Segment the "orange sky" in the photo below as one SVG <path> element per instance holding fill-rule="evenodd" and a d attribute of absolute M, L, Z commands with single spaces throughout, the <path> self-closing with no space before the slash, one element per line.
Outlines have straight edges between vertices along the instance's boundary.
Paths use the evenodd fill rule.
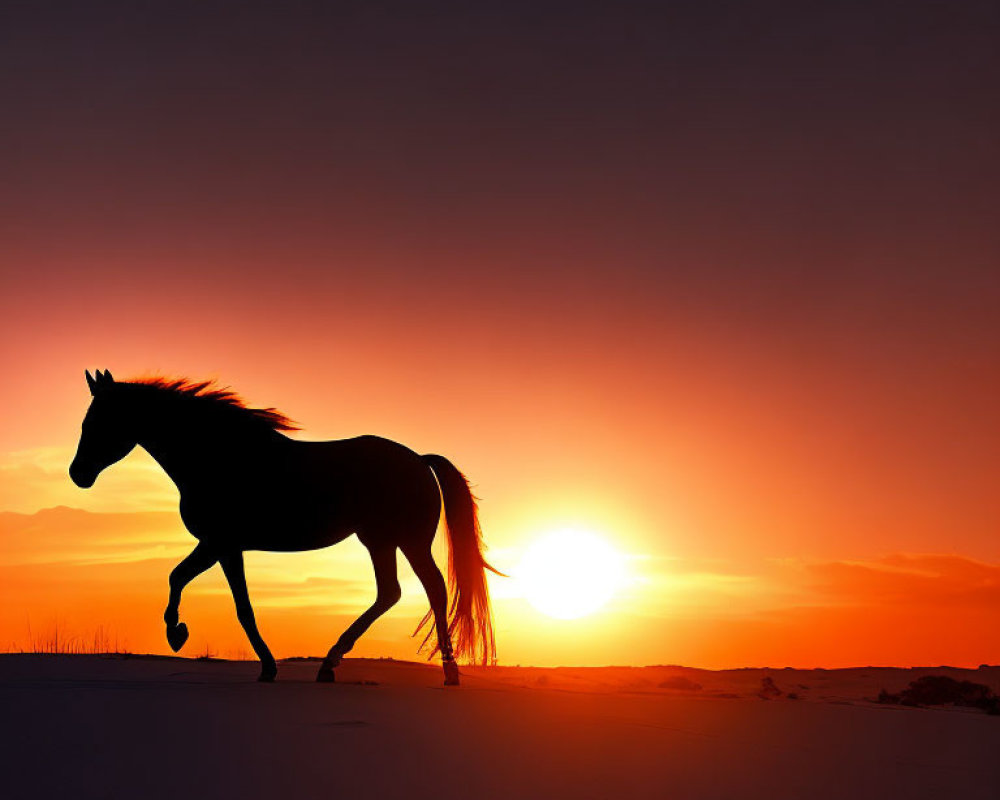
<path fill-rule="evenodd" d="M 502 11 L 436 9 L 423 18 L 358 10 L 338 19 L 302 19 L 294 11 L 150 21 L 100 5 L 85 16 L 39 17 L 27 7 L 13 15 L 4 81 L 15 82 L 5 152 L 14 153 L 0 216 L 0 512 L 0 581 L 0 647 L 23 648 L 57 626 L 84 638 L 102 624 L 137 650 L 165 651 L 160 619 L 168 570 L 192 544 L 176 520 L 171 484 L 139 453 L 82 491 L 65 475 L 88 399 L 83 368 L 218 378 L 256 404 L 280 408 L 316 440 L 375 433 L 451 458 L 475 483 L 493 563 L 514 571 L 528 544 L 547 532 L 573 526 L 601 533 L 627 556 L 632 579 L 604 611 L 587 619 L 556 623 L 528 606 L 514 582 L 493 581 L 503 663 L 686 663 L 694 666 L 976 663 L 1000 660 L 1000 459 L 997 237 L 989 199 L 999 177 L 986 104 L 997 59 L 971 3 L 941 19 L 918 9 L 903 20 L 888 3 L 847 4 L 821 18 L 804 9 L 777 18 L 749 12 L 721 28 L 702 3 L 634 12 L 534 11 L 530 26 L 516 3 Z M 324 651 L 373 591 L 365 555 L 355 542 L 309 557 L 253 556 L 248 573 L 263 632 L 281 656 Z M 248 650 L 214 574 L 190 586 L 183 607 L 195 652 Z M 408 634 L 425 607 L 410 575 L 403 602 L 359 642 L 359 654 L 412 656 Z M 97 513 L 40 510 L 61 505 Z"/>

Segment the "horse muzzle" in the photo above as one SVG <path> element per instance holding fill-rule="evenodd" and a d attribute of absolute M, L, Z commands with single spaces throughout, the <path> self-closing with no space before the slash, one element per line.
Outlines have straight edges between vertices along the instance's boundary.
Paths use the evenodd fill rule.
<path fill-rule="evenodd" d="M 96 480 L 98 472 L 94 471 L 90 471 L 80 465 L 74 460 L 69 469 L 69 474 L 74 483 L 81 488 L 88 488 L 92 487 Z"/>

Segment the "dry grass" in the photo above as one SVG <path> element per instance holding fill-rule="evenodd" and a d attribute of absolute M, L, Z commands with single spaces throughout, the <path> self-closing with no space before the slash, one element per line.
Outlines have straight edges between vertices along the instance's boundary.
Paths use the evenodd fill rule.
<path fill-rule="evenodd" d="M 42 634 L 33 630 L 29 619 L 28 626 L 27 647 L 8 648 L 8 652 L 52 654 L 129 654 L 127 642 L 119 639 L 117 632 L 113 632 L 103 625 L 99 625 L 89 634 L 76 634 L 66 630 L 57 622 Z"/>

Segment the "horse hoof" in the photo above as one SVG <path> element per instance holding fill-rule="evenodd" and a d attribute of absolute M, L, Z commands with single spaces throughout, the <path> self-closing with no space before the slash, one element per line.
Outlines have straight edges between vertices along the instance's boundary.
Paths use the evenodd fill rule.
<path fill-rule="evenodd" d="M 276 677 L 277 671 L 276 666 L 272 666 L 268 667 L 262 667 L 262 670 L 258 678 L 258 682 L 267 683 L 274 682 Z"/>
<path fill-rule="evenodd" d="M 325 666 L 322 666 L 318 672 L 316 678 L 316 682 L 325 683 L 335 683 L 335 674 L 333 669 Z"/>
<path fill-rule="evenodd" d="M 449 686 L 455 686 L 460 685 L 460 676 L 457 663 L 454 661 L 447 661 L 442 663 L 445 675 L 444 685 Z"/>
<path fill-rule="evenodd" d="M 173 651 L 177 652 L 183 647 L 189 636 L 189 632 L 185 623 L 182 622 L 174 626 L 168 626 L 166 632 L 168 642 Z"/>

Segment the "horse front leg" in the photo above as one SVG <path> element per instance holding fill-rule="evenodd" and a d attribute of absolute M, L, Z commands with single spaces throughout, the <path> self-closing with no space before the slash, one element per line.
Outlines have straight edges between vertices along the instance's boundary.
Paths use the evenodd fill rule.
<path fill-rule="evenodd" d="M 168 643 L 174 652 L 179 651 L 189 637 L 187 625 L 179 622 L 179 606 L 183 589 L 196 577 L 217 563 L 217 558 L 204 544 L 200 544 L 171 571 L 169 578 L 169 595 L 168 604 L 164 614 Z"/>
<path fill-rule="evenodd" d="M 219 560 L 231 589 L 236 609 L 237 617 L 261 663 L 261 672 L 258 680 L 262 682 L 274 682 L 277 673 L 276 662 L 269 649 L 258 631 L 246 584 L 243 553 L 238 552 L 222 556 Z"/>

